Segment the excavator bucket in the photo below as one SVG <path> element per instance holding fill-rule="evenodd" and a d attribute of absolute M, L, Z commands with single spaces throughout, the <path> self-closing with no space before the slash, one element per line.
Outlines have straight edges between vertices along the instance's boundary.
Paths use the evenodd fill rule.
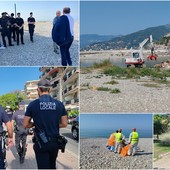
<path fill-rule="evenodd" d="M 157 60 L 158 56 L 156 54 L 152 54 L 148 56 L 147 59 L 148 60 Z"/>

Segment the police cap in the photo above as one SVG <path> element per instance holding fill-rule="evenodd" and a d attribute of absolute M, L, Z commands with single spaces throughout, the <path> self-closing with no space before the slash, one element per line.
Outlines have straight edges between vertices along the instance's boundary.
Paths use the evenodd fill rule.
<path fill-rule="evenodd" d="M 38 82 L 38 87 L 46 88 L 50 88 L 51 86 L 50 81 L 49 81 L 45 79 L 41 80 Z"/>
<path fill-rule="evenodd" d="M 25 103 L 26 102 L 22 101 L 21 102 L 20 101 L 18 105 L 21 106 L 25 105 Z"/>

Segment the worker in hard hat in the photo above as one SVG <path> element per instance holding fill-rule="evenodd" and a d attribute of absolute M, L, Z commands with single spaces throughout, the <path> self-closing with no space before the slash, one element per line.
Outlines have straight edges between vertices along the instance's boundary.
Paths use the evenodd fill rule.
<path fill-rule="evenodd" d="M 116 132 L 115 135 L 115 141 L 116 141 L 114 153 L 120 153 L 123 146 L 122 142 L 125 138 L 125 137 L 122 133 L 122 129 L 119 129 L 117 134 Z"/>
<path fill-rule="evenodd" d="M 118 130 L 115 131 L 115 132 L 111 134 L 107 142 L 106 146 L 110 151 L 114 151 L 115 143 L 116 143 L 115 140 L 115 136 L 118 132 Z"/>
<path fill-rule="evenodd" d="M 130 147 L 128 151 L 128 155 L 130 155 L 134 156 L 136 152 L 137 147 L 139 140 L 139 135 L 137 131 L 136 133 L 136 128 L 132 128 L 132 131 L 129 136 L 129 142 L 131 146 Z"/>

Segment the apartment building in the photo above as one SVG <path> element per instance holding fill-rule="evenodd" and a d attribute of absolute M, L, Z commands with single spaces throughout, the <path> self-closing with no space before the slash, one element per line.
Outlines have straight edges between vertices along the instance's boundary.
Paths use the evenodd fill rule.
<path fill-rule="evenodd" d="M 37 83 L 38 85 L 39 80 L 30 80 L 32 81 L 27 81 L 25 84 L 25 94 L 27 99 L 30 100 L 34 100 L 38 98 L 37 87 Z"/>
<path fill-rule="evenodd" d="M 79 107 L 79 69 L 75 67 L 41 67 L 40 70 L 42 72 L 42 76 L 41 74 L 40 79 L 48 79 L 51 83 L 52 87 L 50 91 L 51 96 L 63 102 L 67 110 L 76 109 Z"/>

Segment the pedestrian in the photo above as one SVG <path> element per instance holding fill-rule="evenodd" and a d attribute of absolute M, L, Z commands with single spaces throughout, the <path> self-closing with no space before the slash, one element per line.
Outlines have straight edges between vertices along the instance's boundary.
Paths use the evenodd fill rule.
<path fill-rule="evenodd" d="M 13 38 L 14 41 L 16 41 L 16 33 L 15 22 L 14 13 L 11 13 L 11 15 L 9 19 L 10 24 L 9 27 L 11 38 Z"/>
<path fill-rule="evenodd" d="M 38 87 L 37 91 L 38 91 L 39 98 L 30 103 L 27 108 L 25 115 L 24 122 L 24 127 L 27 128 L 31 128 L 35 125 L 34 136 L 34 146 L 33 146 L 35 154 L 38 167 L 38 169 L 56 169 L 56 160 L 58 153 L 58 145 L 59 129 L 67 126 L 67 113 L 63 104 L 59 101 L 53 98 L 49 95 L 50 89 L 51 86 L 49 81 L 47 80 L 40 80 L 38 83 Z M 31 122 L 31 119 L 33 119 L 33 122 Z"/>
<path fill-rule="evenodd" d="M 136 128 L 132 128 L 132 131 L 129 136 L 129 142 L 131 146 L 130 147 L 128 153 L 128 155 L 130 155 L 134 156 L 136 152 L 137 147 L 139 140 L 139 135 L 137 131 L 136 133 Z"/>
<path fill-rule="evenodd" d="M 0 44 L 0 50 L 6 49 L 5 48 L 5 47 L 1 45 L 1 41 Z M 1 28 L 0 27 L 0 29 L 1 29 Z"/>
<path fill-rule="evenodd" d="M 71 59 L 69 50 L 73 41 L 74 37 L 73 29 L 74 25 L 74 20 L 70 15 L 70 11 L 71 11 L 69 7 L 65 7 L 63 10 L 63 14 L 60 18 L 56 23 L 52 31 L 52 35 L 53 41 L 57 43 L 60 47 L 61 58 L 62 62 L 62 66 L 68 66 L 66 65 L 72 66 L 72 61 Z"/>
<path fill-rule="evenodd" d="M 13 112 L 10 106 L 6 106 L 6 110 L 5 110 L 11 122 L 12 119 L 13 113 Z"/>
<path fill-rule="evenodd" d="M 29 130 L 23 127 L 23 123 L 25 112 L 25 108 L 24 101 L 21 101 L 18 105 L 18 109 L 14 114 L 12 118 L 12 124 L 14 128 L 15 136 L 15 143 L 16 147 L 20 160 L 21 165 L 24 161 L 26 153 L 26 145 L 27 137 Z"/>
<path fill-rule="evenodd" d="M 15 23 L 16 28 L 17 38 L 17 45 L 19 45 L 19 36 L 21 38 L 21 42 L 24 46 L 23 34 L 24 36 L 24 20 L 19 16 L 22 14 L 18 13 L 17 12 L 16 25 Z"/>
<path fill-rule="evenodd" d="M 59 19 L 61 15 L 61 11 L 58 10 L 56 13 L 56 16 L 53 20 L 53 28 L 55 24 Z M 54 42 L 53 41 L 54 51 L 56 54 L 59 54 L 59 46 Z"/>
<path fill-rule="evenodd" d="M 36 23 L 34 16 L 33 18 L 33 14 L 34 13 L 30 12 L 30 17 L 26 20 L 28 21 L 28 25 L 30 37 L 30 41 L 33 42 L 34 42 L 33 39 L 34 32 L 35 26 L 35 21 Z"/>
<path fill-rule="evenodd" d="M 122 142 L 125 138 L 123 134 L 122 133 L 122 129 L 119 129 L 117 134 L 116 132 L 115 135 L 115 139 L 116 141 L 114 153 L 120 153 L 123 146 Z"/>
<path fill-rule="evenodd" d="M 9 28 L 10 22 L 9 21 L 9 17 L 8 17 L 6 12 L 4 12 L 1 14 L 2 16 L 0 19 L 1 30 L 1 34 L 4 46 L 4 47 L 8 47 L 7 46 L 5 38 L 7 35 L 8 41 L 9 46 L 14 46 L 11 42 L 11 37 Z"/>
<path fill-rule="evenodd" d="M 8 137 L 8 147 L 12 147 L 13 145 L 13 132 L 11 123 L 5 111 L 2 107 L 1 105 L 0 107 L 0 169 L 5 169 L 5 161 L 4 159 L 6 155 L 4 152 L 4 144 L 5 146 L 3 139 L 3 125 L 1 124 L 5 123 L 6 127 L 7 125 Z"/>

